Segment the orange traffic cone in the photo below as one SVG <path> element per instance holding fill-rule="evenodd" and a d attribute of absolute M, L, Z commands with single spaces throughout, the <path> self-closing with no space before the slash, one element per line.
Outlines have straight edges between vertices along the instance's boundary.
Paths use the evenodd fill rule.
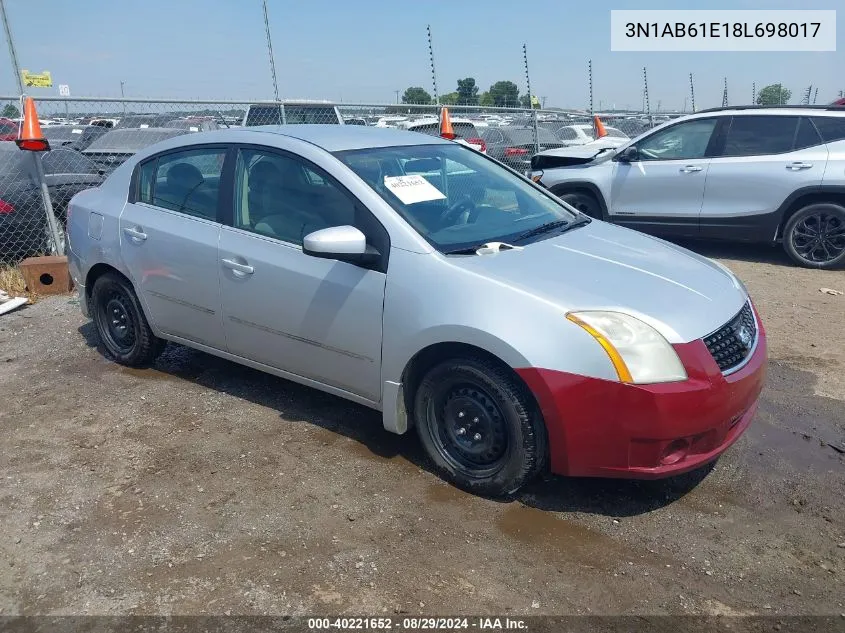
<path fill-rule="evenodd" d="M 444 138 L 452 140 L 452 139 L 456 138 L 450 118 L 449 112 L 447 107 L 442 107 L 441 113 L 440 136 Z"/>
<path fill-rule="evenodd" d="M 26 97 L 24 105 L 24 118 L 18 137 L 15 142 L 21 150 L 36 151 L 49 151 L 50 147 L 48 142 L 44 137 L 40 125 L 33 99 L 30 97 Z"/>
<path fill-rule="evenodd" d="M 608 135 L 608 133 L 600 119 L 597 115 L 594 118 L 594 126 L 596 133 L 596 139 L 604 137 Z"/>

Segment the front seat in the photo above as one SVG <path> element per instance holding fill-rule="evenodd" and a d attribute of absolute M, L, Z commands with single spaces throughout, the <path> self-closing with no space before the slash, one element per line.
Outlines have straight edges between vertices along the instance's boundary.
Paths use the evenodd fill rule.
<path fill-rule="evenodd" d="M 269 161 L 261 160 L 250 168 L 249 172 L 248 197 L 247 201 L 248 207 L 248 225 L 253 228 L 267 215 L 271 212 L 270 199 L 273 194 L 271 190 L 281 182 L 281 175 L 277 167 Z"/>
<path fill-rule="evenodd" d="M 205 180 L 198 168 L 188 163 L 177 163 L 168 170 L 166 177 L 167 192 L 165 199 L 175 206 L 175 210 L 189 212 L 211 220 L 216 220 L 216 207 L 214 199 L 206 193 L 199 190 Z"/>

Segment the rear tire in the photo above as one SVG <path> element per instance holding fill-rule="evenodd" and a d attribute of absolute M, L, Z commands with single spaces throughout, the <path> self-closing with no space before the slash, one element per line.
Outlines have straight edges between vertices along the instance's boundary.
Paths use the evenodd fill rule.
<path fill-rule="evenodd" d="M 438 364 L 427 372 L 416 391 L 414 406 L 415 426 L 421 442 L 439 474 L 459 487 L 475 494 L 500 496 L 512 494 L 540 472 L 545 463 L 547 448 L 546 431 L 539 411 L 521 383 L 507 370 L 485 359 L 468 357 L 451 359 Z"/>
<path fill-rule="evenodd" d="M 92 289 L 92 310 L 94 323 L 103 346 L 118 364 L 134 367 L 148 367 L 164 349 L 165 341 L 156 337 L 153 333 L 144 315 L 139 301 L 129 282 L 118 273 L 105 273 L 96 280 Z"/>
<path fill-rule="evenodd" d="M 558 195 L 562 200 L 582 213 L 592 218 L 601 220 L 603 216 L 601 208 L 598 201 L 594 195 L 590 193 L 581 191 L 567 192 Z"/>
<path fill-rule="evenodd" d="M 783 234 L 783 246 L 788 255 L 800 266 L 809 268 L 826 269 L 834 268 L 845 263 L 845 207 L 835 203 L 823 202 L 808 205 L 795 213 L 786 224 Z"/>

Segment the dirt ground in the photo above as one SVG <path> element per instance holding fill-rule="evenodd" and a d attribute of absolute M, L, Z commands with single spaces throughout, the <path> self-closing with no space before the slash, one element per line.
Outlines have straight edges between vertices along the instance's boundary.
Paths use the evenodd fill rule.
<path fill-rule="evenodd" d="M 695 246 L 701 253 L 721 259 L 747 283 L 770 336 L 771 363 L 759 413 L 748 432 L 711 469 L 677 479 L 652 483 L 544 478 L 513 500 L 497 501 L 470 496 L 442 482 L 428 470 L 414 436 L 397 437 L 383 431 L 378 414 L 347 402 L 192 350 L 170 346 L 152 370 L 134 371 L 113 364 L 97 351 L 93 326 L 80 315 L 76 297 L 49 298 L 0 318 L 0 614 L 13 614 L 631 614 L 842 614 L 845 606 L 845 297 L 820 293 L 822 286 L 845 291 L 845 273 L 797 269 L 773 248 Z"/>

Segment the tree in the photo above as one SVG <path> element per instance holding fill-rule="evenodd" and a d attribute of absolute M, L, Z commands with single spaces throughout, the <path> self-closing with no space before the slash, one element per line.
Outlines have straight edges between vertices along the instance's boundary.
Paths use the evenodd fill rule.
<path fill-rule="evenodd" d="M 463 102 L 460 99 L 459 92 L 452 92 L 440 96 L 440 104 L 445 105 L 456 105 Z"/>
<path fill-rule="evenodd" d="M 757 104 L 770 106 L 773 105 L 787 104 L 792 95 L 791 91 L 780 84 L 772 84 L 762 88 L 757 95 Z"/>
<path fill-rule="evenodd" d="M 18 108 L 12 103 L 8 103 L 2 110 L 2 117 L 9 118 L 16 118 L 20 117 L 20 112 Z"/>
<path fill-rule="evenodd" d="M 432 101 L 432 97 L 427 91 L 420 87 L 408 87 L 405 91 L 402 97 L 402 102 L 408 104 L 430 104 Z"/>
<path fill-rule="evenodd" d="M 479 105 L 489 107 L 494 105 L 493 97 L 491 95 L 489 91 L 485 91 L 480 95 L 479 100 Z"/>
<path fill-rule="evenodd" d="M 490 86 L 489 93 L 495 106 L 504 107 L 515 107 L 519 105 L 519 90 L 516 84 L 510 81 L 499 81 Z"/>
<path fill-rule="evenodd" d="M 463 79 L 458 79 L 457 84 L 458 103 L 466 105 L 478 105 L 479 102 L 478 91 L 479 90 L 474 78 L 470 77 Z"/>

